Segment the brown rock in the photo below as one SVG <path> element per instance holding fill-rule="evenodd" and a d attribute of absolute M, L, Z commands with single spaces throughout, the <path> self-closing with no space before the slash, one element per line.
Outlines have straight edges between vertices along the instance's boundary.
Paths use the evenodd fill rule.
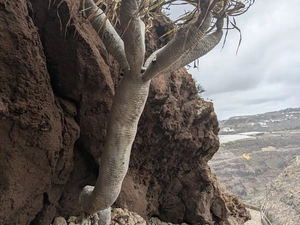
<path fill-rule="evenodd" d="M 8 0 L 0 0 L 0 57 L 1 61 L 0 74 L 0 117 L 1 121 L 0 140 L 0 181 L 0 224 L 50 224 L 55 215 L 67 216 L 79 214 L 78 195 L 85 184 L 94 184 L 97 176 L 98 164 L 105 140 L 106 123 L 114 92 L 115 86 L 120 78 L 118 64 L 109 56 L 97 34 L 89 24 L 82 24 L 83 19 L 79 11 L 79 2 L 70 1 L 52 2 L 49 7 L 49 1 L 25 1 L 16 3 Z M 116 204 L 127 207 L 144 217 L 154 215 L 168 222 L 200 224 L 225 224 L 230 213 L 226 208 L 226 201 L 210 171 L 207 162 L 218 149 L 218 122 L 211 103 L 207 103 L 198 97 L 193 78 L 182 69 L 174 73 L 162 75 L 153 80 L 148 101 L 140 122 L 137 136 L 133 147 L 129 173 L 126 177 L 120 197 Z M 166 40 L 158 39 L 159 30 L 153 30 L 151 39 L 157 36 L 157 40 L 147 42 L 148 54 Z M 164 26 L 165 20 L 159 18 L 153 23 L 160 28 Z"/>
<path fill-rule="evenodd" d="M 114 225 L 120 224 L 125 225 L 146 225 L 146 221 L 139 215 L 136 213 L 128 211 L 128 209 L 117 208 L 113 208 L 112 211 L 112 220 L 111 224 Z"/>
<path fill-rule="evenodd" d="M 70 223 L 73 222 L 75 223 L 77 221 L 77 217 L 73 216 L 70 216 L 68 220 L 66 221 Z"/>
<path fill-rule="evenodd" d="M 175 223 L 211 223 L 217 217 L 221 221 L 226 221 L 228 214 L 223 200 L 208 167 L 207 162 L 217 150 L 219 145 L 217 134 L 219 128 L 216 116 L 211 105 L 201 100 L 198 96 L 192 77 L 182 70 L 177 72 L 158 77 L 152 83 L 149 99 L 139 125 L 140 129 L 137 136 L 132 154 L 129 174 L 124 183 L 124 188 L 133 178 L 134 188 L 129 191 L 139 193 L 136 197 L 131 193 L 132 198 L 128 199 L 128 192 L 125 188 L 117 202 L 121 205 L 125 205 L 145 217 L 143 210 L 139 205 L 144 189 L 148 191 L 144 193 L 148 202 L 147 215 L 157 215 L 164 221 Z M 220 208 L 214 211 L 214 207 Z"/>
<path fill-rule="evenodd" d="M 49 224 L 54 216 L 55 208 L 73 168 L 73 145 L 79 134 L 79 129 L 73 117 L 64 113 L 58 100 L 54 95 L 50 83 L 50 78 L 47 70 L 45 58 L 39 35 L 29 15 L 28 8 L 25 1 L 21 2 L 16 2 L 0 0 L 0 21 L 1 25 L 0 52 L 1 65 L 0 74 L 0 96 L 2 100 L 0 140 L 0 193 L 0 224 L 27 224 L 35 219 L 35 223 L 44 222 Z"/>
<path fill-rule="evenodd" d="M 65 218 L 61 217 L 56 217 L 54 220 L 54 221 L 53 225 L 67 225 L 67 220 L 66 222 Z"/>

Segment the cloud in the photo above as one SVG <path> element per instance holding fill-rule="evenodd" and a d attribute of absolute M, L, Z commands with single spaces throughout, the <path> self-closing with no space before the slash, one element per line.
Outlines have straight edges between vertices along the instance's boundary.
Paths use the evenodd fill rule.
<path fill-rule="evenodd" d="M 297 10 L 298 0 L 285 1 L 273 0 L 265 0 L 263 1 L 256 1 L 246 14 L 236 18 L 237 24 L 242 31 L 243 39 L 238 54 L 235 54 L 239 39 L 239 32 L 230 31 L 224 48 L 221 52 L 221 43 L 212 51 L 199 60 L 200 65 L 198 69 L 188 70 L 198 82 L 202 84 L 206 91 L 202 96 L 208 99 L 212 99 L 219 119 L 224 119 L 236 115 L 246 115 L 260 113 L 292 107 L 300 107 L 300 46 L 299 42 L 300 34 L 300 22 Z"/>

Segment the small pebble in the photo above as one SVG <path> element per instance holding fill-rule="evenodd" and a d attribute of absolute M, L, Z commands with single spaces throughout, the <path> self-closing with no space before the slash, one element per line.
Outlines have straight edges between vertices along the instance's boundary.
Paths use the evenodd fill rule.
<path fill-rule="evenodd" d="M 70 216 L 68 220 L 69 224 L 70 222 L 74 222 L 75 224 L 77 217 L 73 216 Z"/>
<path fill-rule="evenodd" d="M 54 220 L 54 221 L 53 225 L 67 225 L 67 220 L 66 222 L 65 218 L 61 217 L 56 217 Z"/>

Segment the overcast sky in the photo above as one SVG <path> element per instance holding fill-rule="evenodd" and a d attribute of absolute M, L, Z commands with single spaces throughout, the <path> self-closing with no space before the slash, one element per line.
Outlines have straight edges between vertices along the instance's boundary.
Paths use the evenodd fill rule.
<path fill-rule="evenodd" d="M 212 51 L 199 60 L 199 69 L 190 69 L 188 70 L 198 82 L 202 84 L 206 92 L 201 95 L 204 99 L 211 99 L 214 104 L 215 110 L 220 120 L 239 115 L 250 115 L 283 109 L 291 107 L 300 107 L 300 15 L 299 11 L 300 5 L 300 0 L 291 0 L 287 1 L 277 0 L 256 0 L 255 4 L 243 15 L 236 17 L 237 25 L 242 31 L 242 43 L 236 56 L 236 54 L 239 38 L 239 34 L 236 30 L 231 30 L 228 35 L 226 44 L 223 50 L 221 50 L 221 43 Z"/>

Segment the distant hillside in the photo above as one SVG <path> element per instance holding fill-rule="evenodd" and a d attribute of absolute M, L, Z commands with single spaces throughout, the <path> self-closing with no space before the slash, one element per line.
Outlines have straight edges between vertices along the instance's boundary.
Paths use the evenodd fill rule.
<path fill-rule="evenodd" d="M 265 197 L 265 187 L 277 177 L 288 164 L 290 160 L 300 153 L 300 130 L 296 130 L 290 131 L 286 130 L 256 135 L 253 139 L 246 139 L 225 143 L 221 145 L 218 151 L 209 162 L 212 172 L 216 174 L 218 179 L 226 188 L 228 190 L 237 195 L 246 203 L 259 207 Z"/>
<path fill-rule="evenodd" d="M 289 108 L 279 111 L 269 112 L 262 114 L 242 116 L 238 116 L 232 117 L 226 120 L 219 121 L 220 125 L 220 130 L 219 134 L 238 133 L 250 131 L 259 131 L 263 132 L 278 131 L 296 129 L 300 129 L 300 108 Z"/>
<path fill-rule="evenodd" d="M 220 122 L 221 132 L 220 138 L 222 142 L 218 151 L 209 162 L 210 167 L 217 177 L 220 182 L 226 189 L 239 196 L 242 200 L 248 204 L 259 207 L 265 198 L 266 186 L 275 180 L 278 176 L 288 165 L 291 160 L 300 154 L 300 108 L 295 109 L 288 109 L 251 116 L 237 116 Z M 236 140 L 236 136 L 244 136 L 243 139 Z"/>
<path fill-rule="evenodd" d="M 296 156 L 289 164 L 284 170 L 272 183 L 269 188 L 267 199 L 267 210 L 270 218 L 276 223 L 273 224 L 285 224 L 298 225 L 300 222 L 300 185 L 299 187 L 300 179 L 300 156 Z"/>

